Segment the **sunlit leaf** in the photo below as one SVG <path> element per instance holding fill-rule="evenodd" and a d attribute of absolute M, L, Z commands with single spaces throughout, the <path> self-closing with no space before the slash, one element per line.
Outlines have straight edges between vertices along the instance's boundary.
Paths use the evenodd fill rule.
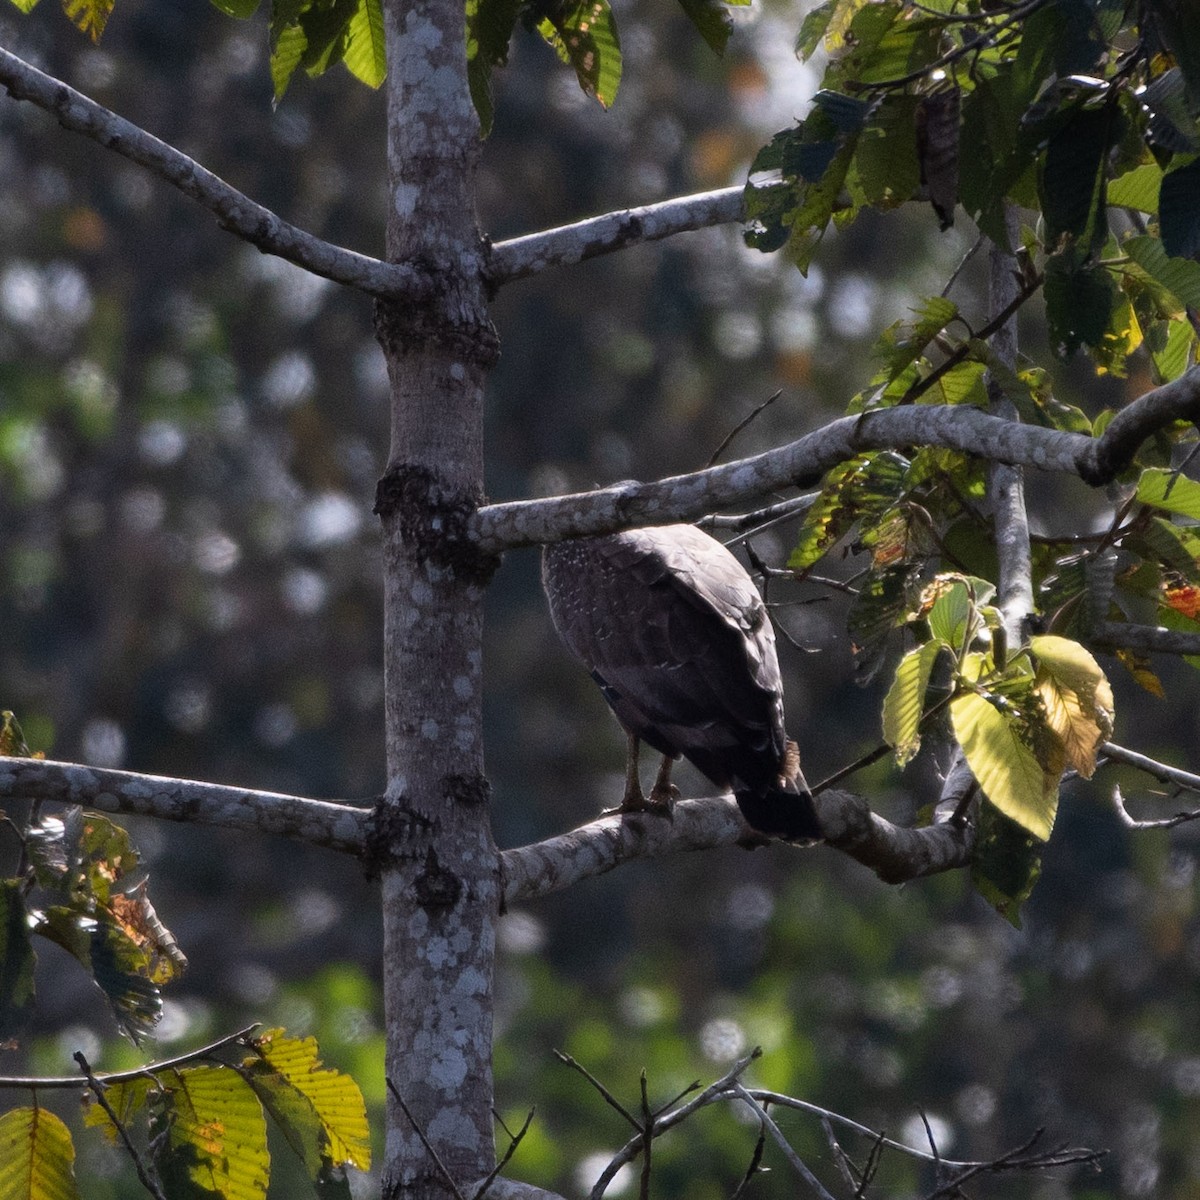
<path fill-rule="evenodd" d="M 1160 699 L 1165 698 L 1165 690 L 1161 681 L 1151 667 L 1147 656 L 1125 648 L 1120 648 L 1115 651 L 1115 655 L 1137 683 L 1146 691 Z"/>
<path fill-rule="evenodd" d="M 795 45 L 796 56 L 803 60 L 809 58 L 825 36 L 835 12 L 836 5 L 832 0 L 809 11 L 803 21 Z"/>
<path fill-rule="evenodd" d="M 1052 830 L 1057 807 L 1058 776 L 1044 770 L 1034 752 L 1021 735 L 1017 715 L 1002 711 L 987 698 L 975 692 L 968 692 L 953 698 L 950 707 L 953 730 L 969 765 L 988 800 L 1025 830 L 1044 841 L 1048 839 Z"/>
<path fill-rule="evenodd" d="M 158 988 L 150 977 L 151 968 L 149 955 L 119 927 L 107 920 L 94 921 L 90 933 L 90 963 L 94 979 L 105 994 L 122 1029 L 135 1043 L 151 1032 L 161 1017 L 162 1003 Z"/>
<path fill-rule="evenodd" d="M 382 8 L 381 0 L 359 0 L 347 28 L 347 40 L 343 60 L 346 66 L 355 77 L 372 88 L 378 88 L 386 76 L 386 54 Z"/>
<path fill-rule="evenodd" d="M 539 25 L 539 31 L 554 46 L 563 60 L 573 66 L 581 88 L 606 108 L 612 105 L 621 79 L 622 61 L 614 16 L 607 0 L 582 0 L 578 4 L 569 1 L 551 12 Z"/>
<path fill-rule="evenodd" d="M 1159 190 L 1164 174 L 1157 163 L 1147 163 L 1134 168 L 1109 182 L 1107 192 L 1107 200 L 1110 205 L 1125 207 L 1153 215 L 1158 211 Z"/>
<path fill-rule="evenodd" d="M 1148 468 L 1142 472 L 1137 485 L 1136 498 L 1141 503 L 1200 521 L 1200 484 L 1176 472 L 1163 468 Z"/>
<path fill-rule="evenodd" d="M 1186 316 L 1168 322 L 1166 336 L 1160 347 L 1152 347 L 1147 343 L 1159 383 L 1169 382 L 1179 377 L 1192 364 L 1196 335 L 1193 326 Z"/>
<path fill-rule="evenodd" d="M 11 1110 L 0 1116 L 0 1200 L 76 1200 L 79 1195 L 73 1170 L 75 1153 L 69 1130 L 55 1114 L 41 1107 L 24 1107 Z"/>
<path fill-rule="evenodd" d="M 14 713 L 10 710 L 2 710 L 0 714 L 0 756 L 13 757 L 30 757 L 30 751 L 25 739 L 21 726 Z"/>
<path fill-rule="evenodd" d="M 1111 736 L 1114 716 L 1114 701 L 1111 686 L 1095 658 L 1079 642 L 1049 634 L 1032 638 L 1030 644 L 1038 665 L 1035 687 L 1042 701 L 1047 724 L 1062 743 L 1068 763 L 1084 778 L 1090 778 L 1094 772 L 1098 747 Z"/>
<path fill-rule="evenodd" d="M 166 1184 L 172 1177 L 186 1179 L 190 1184 L 229 1200 L 261 1200 L 266 1195 L 269 1167 L 265 1116 L 256 1094 L 236 1070 L 222 1066 L 202 1066 L 159 1074 L 160 1081 L 168 1094 L 167 1149 L 160 1161 Z"/>
<path fill-rule="evenodd" d="M 274 99 L 276 103 L 283 98 L 291 79 L 301 62 L 307 45 L 307 41 L 304 31 L 299 24 L 292 24 L 283 28 L 273 40 L 270 58 L 270 71 L 274 87 Z"/>
<path fill-rule="evenodd" d="M 89 35 L 93 42 L 99 42 L 114 5 L 114 0 L 62 0 L 64 12 L 80 31 Z"/>
<path fill-rule="evenodd" d="M 20 1029 L 27 1017 L 34 997 L 34 971 L 36 959 L 32 944 L 30 927 L 21 880 L 0 880 L 0 1041 L 9 1039 Z"/>
<path fill-rule="evenodd" d="M 923 596 L 923 604 L 929 604 L 927 617 L 932 637 L 956 652 L 961 650 L 972 608 L 970 594 L 964 579 L 952 576 L 944 576 L 935 581 Z"/>
<path fill-rule="evenodd" d="M 466 8 L 467 30 L 468 80 L 473 102 L 480 120 L 481 135 L 486 137 L 493 124 L 493 106 L 491 84 L 491 75 L 494 68 L 507 62 L 510 41 L 521 6 L 520 0 L 467 0 Z"/>
<path fill-rule="evenodd" d="M 350 1164 L 362 1170 L 370 1168 L 369 1130 L 363 1097 L 353 1079 L 343 1073 L 322 1067 L 315 1038 L 296 1039 L 283 1036 L 282 1030 L 272 1030 L 255 1039 L 255 1046 L 264 1061 L 311 1104 L 321 1123 L 328 1141 L 328 1157 L 336 1164 Z"/>
<path fill-rule="evenodd" d="M 897 765 L 903 768 L 917 753 L 920 746 L 920 723 L 924 710 L 925 695 L 934 663 L 942 647 L 939 642 L 929 642 L 908 652 L 898 666 L 894 680 L 885 698 L 883 708 L 883 738 L 895 749 Z"/>
<path fill-rule="evenodd" d="M 1185 259 L 1169 257 L 1160 240 L 1150 236 L 1136 236 L 1128 239 L 1121 245 L 1125 252 L 1154 279 L 1171 292 L 1184 304 L 1200 310 L 1200 263 Z"/>
<path fill-rule="evenodd" d="M 104 1091 L 105 1098 L 120 1122 L 127 1130 L 144 1110 L 149 1096 L 158 1090 L 157 1081 L 148 1076 L 106 1084 Z M 102 1107 L 89 1092 L 84 1098 L 83 1119 L 86 1127 L 99 1128 L 113 1145 L 121 1144 L 120 1131 Z"/>

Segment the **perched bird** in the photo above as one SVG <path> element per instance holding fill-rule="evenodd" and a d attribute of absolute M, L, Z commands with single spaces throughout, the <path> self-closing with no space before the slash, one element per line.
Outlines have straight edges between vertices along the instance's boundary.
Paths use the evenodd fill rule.
<path fill-rule="evenodd" d="M 669 781 L 672 761 L 682 755 L 717 786 L 732 790 L 747 823 L 762 833 L 791 840 L 808 840 L 822 837 L 795 745 L 785 735 L 781 680 L 773 632 L 764 603 L 748 573 L 723 545 L 691 525 L 675 524 L 562 542 L 545 547 L 541 574 L 555 626 L 567 647 L 589 670 L 628 736 L 629 754 L 622 811 L 668 810 L 676 791 Z M 644 741 L 665 757 L 648 801 L 642 794 L 637 765 L 638 741 Z"/>

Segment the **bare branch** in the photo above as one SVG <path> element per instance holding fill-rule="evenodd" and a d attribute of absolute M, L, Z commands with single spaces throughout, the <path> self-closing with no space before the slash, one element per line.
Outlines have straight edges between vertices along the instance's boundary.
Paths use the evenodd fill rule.
<path fill-rule="evenodd" d="M 670 819 L 656 814 L 622 814 L 606 816 L 567 833 L 501 853 L 504 901 L 511 904 L 563 890 L 582 880 L 608 872 L 628 860 L 734 845 L 753 846 L 763 844 L 762 839 L 745 825 L 732 797 L 724 796 L 676 802 Z M 895 883 L 959 868 L 968 864 L 974 843 L 973 827 L 949 822 L 917 829 L 899 827 L 872 812 L 864 798 L 841 791 L 828 791 L 817 797 L 818 813 L 826 843 L 871 868 L 884 882 Z"/>
<path fill-rule="evenodd" d="M 1200 420 L 1200 367 L 1194 367 L 1177 379 L 1145 394 L 1121 410 L 1099 438 L 1021 424 L 965 406 L 905 406 L 837 419 L 785 446 L 716 467 L 647 484 L 624 484 L 586 493 L 489 505 L 477 510 L 468 523 L 469 534 L 481 550 L 494 553 L 519 546 L 558 541 L 642 525 L 694 520 L 711 511 L 782 489 L 811 486 L 830 468 L 867 450 L 938 445 L 997 462 L 1078 476 L 1093 487 L 1110 481 L 1129 462 L 1146 436 L 1179 419 Z"/>
<path fill-rule="evenodd" d="M 76 1051 L 73 1056 L 85 1078 L 89 1088 L 115 1129 L 134 1165 L 135 1171 L 145 1190 L 158 1200 L 167 1200 L 160 1186 L 148 1170 L 125 1125 L 114 1110 L 105 1093 L 106 1086 L 93 1072 L 83 1051 Z"/>
<path fill-rule="evenodd" d="M 99 1083 L 105 1086 L 131 1081 L 161 1072 L 174 1070 L 193 1062 L 209 1058 L 217 1051 L 229 1045 L 242 1042 L 260 1026 L 257 1022 L 234 1033 L 225 1036 L 197 1049 L 175 1057 L 125 1071 L 96 1073 L 94 1077 Z M 87 1082 L 76 1075 L 61 1077 L 36 1077 L 0 1076 L 0 1088 L 13 1089 L 81 1089 Z"/>
<path fill-rule="evenodd" d="M 254 790 L 38 759 L 0 757 L 0 800 L 40 800 L 76 805 L 108 813 L 146 815 L 161 819 L 277 834 L 314 845 L 356 854 L 363 852 L 371 809 L 333 801 L 318 800 Z"/>
<path fill-rule="evenodd" d="M 835 1200 L 824 1187 L 792 1147 L 779 1127 L 769 1115 L 765 1107 L 739 1082 L 733 1085 L 732 1092 L 750 1106 L 794 1169 L 820 1200 Z"/>
<path fill-rule="evenodd" d="M 391 1078 L 386 1078 L 387 1087 L 417 1135 L 425 1150 L 450 1189 L 456 1200 L 465 1200 L 454 1178 L 429 1140 L 420 1124 L 416 1121 L 404 1099 Z"/>
<path fill-rule="evenodd" d="M 1200 776 L 1169 765 L 1114 743 L 1106 742 L 1098 748 L 1106 760 L 1134 767 L 1165 783 L 1171 783 L 1182 789 L 1200 792 Z"/>
<path fill-rule="evenodd" d="M 1121 649 L 1177 655 L 1200 655 L 1200 634 L 1159 627 L 1119 622 L 1103 622 L 1089 637 L 1089 642 L 1099 648 L 1114 650 Z"/>
<path fill-rule="evenodd" d="M 207 208 L 225 229 L 269 254 L 277 255 L 317 275 L 380 297 L 401 296 L 415 300 L 433 294 L 429 276 L 407 265 L 389 263 L 326 242 L 281 219 L 278 215 L 252 200 L 178 150 L 6 50 L 0 49 L 0 82 L 14 99 L 27 101 L 50 113 L 64 128 L 82 134 L 152 172 Z"/>
<path fill-rule="evenodd" d="M 1128 829 L 1135 830 L 1168 829 L 1200 819 L 1200 809 L 1175 814 L 1171 817 L 1163 818 L 1138 819 L 1133 817 L 1126 808 L 1123 796 L 1119 787 L 1113 787 L 1112 802 L 1119 818 Z"/>
<path fill-rule="evenodd" d="M 744 215 L 744 186 L 735 186 L 590 218 L 568 225 L 500 242 L 492 248 L 486 274 L 491 287 L 498 287 L 513 280 L 530 276 L 552 267 L 567 266 L 635 244 L 662 239 L 683 232 L 741 221 Z"/>

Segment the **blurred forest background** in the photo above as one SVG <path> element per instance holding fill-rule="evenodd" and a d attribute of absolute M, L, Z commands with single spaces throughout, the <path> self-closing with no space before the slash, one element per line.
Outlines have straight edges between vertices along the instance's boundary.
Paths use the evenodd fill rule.
<path fill-rule="evenodd" d="M 239 244 L 173 190 L 7 98 L 0 105 L 0 706 L 17 710 L 31 745 L 52 757 L 324 797 L 366 798 L 383 789 L 380 593 L 373 491 L 387 452 L 386 380 L 367 301 Z M 661 1102 L 761 1043 L 754 1079 L 923 1144 L 922 1109 L 945 1155 L 990 1158 L 1046 1126 L 1046 1139 L 1112 1149 L 1100 1173 L 981 1184 L 981 1194 L 1014 1198 L 1200 1196 L 1200 961 L 1195 832 L 1125 834 L 1106 803 L 1112 770 L 1069 790 L 1023 930 L 1012 929 L 953 876 L 891 889 L 831 851 L 776 848 L 636 864 L 503 917 L 497 1017 L 497 1105 L 510 1124 L 539 1109 L 511 1173 L 574 1192 L 628 1131 L 550 1048 L 568 1051 L 634 1104 L 642 1067 Z M 777 389 L 784 393 L 733 445 L 740 454 L 792 438 L 839 411 L 870 375 L 876 333 L 944 283 L 975 237 L 970 228 L 939 235 L 932 212 L 902 211 L 826 237 L 809 276 L 743 247 L 736 229 L 697 233 L 509 286 L 494 305 L 504 353 L 490 400 L 488 488 L 500 500 L 703 467 L 728 430 Z M 518 34 L 509 68 L 497 73 L 497 124 L 485 148 L 480 203 L 483 231 L 496 240 L 598 212 L 740 181 L 757 147 L 804 112 L 818 77 L 791 53 L 803 7 L 757 0 L 719 61 L 668 0 L 618 1 L 626 74 L 613 111 L 600 110 L 534 34 Z M 273 111 L 264 19 L 234 23 L 201 0 L 129 0 L 94 48 L 50 5 L 0 18 L 0 42 L 191 154 L 257 200 L 333 241 L 378 254 L 385 212 L 383 100 L 340 72 L 294 84 Z M 374 1106 L 383 1104 L 376 894 L 350 862 L 288 843 L 218 831 L 129 822 L 152 871 L 152 897 L 193 964 L 169 998 L 155 1055 L 175 1053 L 255 1020 L 318 1036 L 325 1059 L 352 1072 Z M 540 593 L 536 552 L 512 553 L 490 588 L 487 747 L 498 844 L 510 847 L 572 826 L 619 800 L 624 741 L 593 686 L 557 646 Z M 842 591 L 813 585 L 774 593 L 790 719 L 810 779 L 820 779 L 877 744 L 884 679 L 855 683 Z M 67 1073 L 77 1047 L 101 1070 L 141 1061 L 119 1041 L 83 974 L 48 946 L 40 950 L 40 1024 L 28 1054 L 0 1050 L 0 1072 Z M 730 1196 L 749 1161 L 757 1131 L 711 1108 L 660 1145 L 654 1196 Z M 1196 676 L 1186 664 L 1161 664 L 1168 700 L 1138 692 L 1109 660 L 1118 692 L 1117 741 L 1196 770 Z M 933 765 L 922 760 L 901 777 L 883 761 L 850 783 L 902 820 L 932 798 Z M 1146 389 L 1149 376 L 1096 379 L 1082 362 L 1060 369 L 1061 394 L 1091 413 Z M 138 1194 L 125 1160 L 89 1134 L 78 1166 L 89 1198 Z M 1099 504 L 1078 481 L 1035 484 L 1035 527 Z M 779 1117 L 804 1155 L 826 1153 L 817 1123 Z M 920 1194 L 920 1174 L 896 1162 L 879 1187 L 889 1197 Z M 783 525 L 754 543 L 764 560 L 781 563 L 792 529 Z M 747 1196 L 794 1195 L 785 1170 L 755 1180 Z M 954 295 L 977 314 L 981 267 L 971 266 Z M 1044 352 L 1037 311 L 1023 318 L 1023 346 Z M 1147 781 L 1129 776 L 1126 794 L 1142 805 Z"/>

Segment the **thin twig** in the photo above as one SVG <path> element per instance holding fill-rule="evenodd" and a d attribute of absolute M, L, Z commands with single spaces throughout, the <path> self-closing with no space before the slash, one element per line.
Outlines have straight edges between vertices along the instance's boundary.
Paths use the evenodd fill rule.
<path fill-rule="evenodd" d="M 429 1156 L 457 1200 L 464 1200 L 460 1189 L 420 1125 L 415 1119 L 392 1079 L 388 1077 L 385 1083 L 411 1125 Z"/>
<path fill-rule="evenodd" d="M 510 1140 L 509 1145 L 504 1154 L 476 1191 L 472 1200 L 482 1200 L 496 1179 L 501 1173 L 513 1156 L 529 1129 L 537 1108 L 531 1108 L 519 1130 L 513 1135 L 497 1111 L 493 1108 L 493 1114 Z"/>
<path fill-rule="evenodd" d="M 584 1077 L 601 1096 L 607 1104 L 620 1114 L 632 1127 L 640 1133 L 642 1129 L 642 1125 L 589 1070 L 571 1056 L 555 1049 L 553 1052 L 559 1061 L 575 1070 Z"/>
<path fill-rule="evenodd" d="M 782 394 L 781 388 L 758 405 L 744 418 L 736 424 L 719 444 L 705 465 L 708 468 L 716 465 L 723 453 L 738 435 L 743 431 L 761 414 L 778 400 Z"/>
<path fill-rule="evenodd" d="M 255 1023 L 197 1049 L 175 1057 L 130 1070 L 116 1072 L 100 1073 L 96 1077 L 104 1086 L 128 1082 L 164 1071 L 173 1070 L 192 1062 L 209 1057 L 226 1046 L 244 1040 L 260 1027 L 260 1023 Z M 62 1077 L 36 1077 L 0 1076 L 0 1088 L 50 1089 L 71 1089 L 81 1086 L 78 1075 Z"/>
<path fill-rule="evenodd" d="M 761 1165 L 766 1143 L 766 1126 L 760 1123 L 760 1132 L 746 1172 L 731 1196 L 731 1200 L 739 1200 L 746 1188 L 754 1177 L 766 1171 Z"/>
<path fill-rule="evenodd" d="M 838 1140 L 832 1124 L 827 1117 L 821 1117 L 821 1125 L 832 1154 L 835 1165 L 844 1182 L 852 1193 L 857 1193 L 861 1184 L 861 1180 L 855 1178 L 855 1171 L 849 1158 Z"/>
<path fill-rule="evenodd" d="M 741 1083 L 737 1081 L 732 1088 L 732 1092 L 744 1101 L 755 1112 L 791 1165 L 820 1200 L 835 1200 L 832 1196 L 802 1160 L 764 1107 Z"/>
<path fill-rule="evenodd" d="M 642 1167 L 640 1178 L 640 1200 L 649 1200 L 649 1194 L 652 1166 L 652 1152 L 655 1122 L 648 1098 L 647 1071 L 643 1068 L 640 1075 L 640 1090 L 641 1108 L 643 1120 L 642 1127 L 643 1134 Z"/>
<path fill-rule="evenodd" d="M 1168 818 L 1148 819 L 1136 819 L 1127 810 L 1119 787 L 1114 787 L 1112 795 L 1113 806 L 1122 822 L 1128 829 L 1135 830 L 1168 829 L 1200 819 L 1200 809 L 1176 814 Z"/>
<path fill-rule="evenodd" d="M 695 522 L 702 529 L 731 529 L 738 532 L 750 531 L 748 537 L 779 522 L 801 514 L 815 502 L 821 493 L 813 492 L 797 496 L 744 514 L 708 514 Z M 735 538 L 724 544 L 729 545 L 739 539 Z"/>
<path fill-rule="evenodd" d="M 1200 792 L 1200 776 L 1180 769 L 1114 743 L 1105 741 L 1099 748 L 1099 752 L 1109 761 L 1131 766 L 1165 783 L 1171 783 L 1182 789 Z"/>
<path fill-rule="evenodd" d="M 89 1087 L 120 1137 L 134 1165 L 137 1176 L 145 1189 L 158 1200 L 167 1200 L 159 1185 L 148 1170 L 124 1123 L 120 1119 L 105 1095 L 106 1084 L 93 1073 L 86 1057 L 82 1051 L 76 1051 L 72 1057 L 78 1063 Z"/>
<path fill-rule="evenodd" d="M 985 243 L 986 235 L 980 234 L 954 269 L 942 290 L 941 295 L 944 299 L 953 288 L 962 272 L 972 260 Z"/>

